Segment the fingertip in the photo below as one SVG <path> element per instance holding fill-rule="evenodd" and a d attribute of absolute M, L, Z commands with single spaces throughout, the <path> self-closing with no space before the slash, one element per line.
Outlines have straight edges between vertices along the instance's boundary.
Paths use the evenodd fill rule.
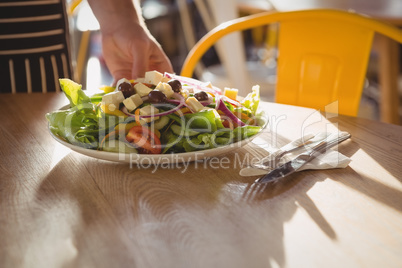
<path fill-rule="evenodd" d="M 137 57 L 133 59 L 131 74 L 133 79 L 138 79 L 136 78 L 144 77 L 145 75 L 146 70 L 146 66 L 148 66 L 148 60 L 144 57 Z"/>

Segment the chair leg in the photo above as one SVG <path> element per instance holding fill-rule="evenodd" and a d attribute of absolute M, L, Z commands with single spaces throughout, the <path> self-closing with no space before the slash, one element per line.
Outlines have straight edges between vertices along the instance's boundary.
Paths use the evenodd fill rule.
<path fill-rule="evenodd" d="M 398 43 L 388 38 L 383 36 L 379 36 L 379 78 L 381 87 L 380 98 L 380 115 L 381 121 L 388 123 L 396 124 L 400 125 L 399 106 L 398 77 L 399 73 L 399 50 Z"/>
<path fill-rule="evenodd" d="M 87 58 L 87 54 L 90 41 L 90 31 L 88 30 L 83 32 L 82 31 L 82 35 L 79 47 L 77 58 L 77 64 L 76 68 L 77 76 L 77 83 L 82 83 L 82 78 Z"/>

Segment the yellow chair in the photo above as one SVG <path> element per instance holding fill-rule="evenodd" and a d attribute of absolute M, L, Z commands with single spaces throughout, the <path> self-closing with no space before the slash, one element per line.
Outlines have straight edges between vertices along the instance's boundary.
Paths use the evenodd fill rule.
<path fill-rule="evenodd" d="M 80 40 L 78 49 L 75 56 L 76 56 L 75 60 L 76 60 L 75 68 L 74 79 L 77 83 L 82 83 L 82 77 L 84 73 L 85 64 L 87 63 L 87 56 L 88 48 L 90 44 L 90 39 L 91 31 L 87 30 L 82 32 L 81 38 Z M 82 2 L 82 0 L 71 0 L 68 6 L 67 7 L 67 13 L 69 17 L 73 17 L 77 9 Z"/>
<path fill-rule="evenodd" d="M 226 22 L 213 29 L 198 42 L 189 53 L 182 68 L 181 75 L 191 77 L 195 66 L 202 56 L 217 40 L 230 33 L 237 31 L 242 31 L 264 25 L 275 23 L 279 23 L 277 79 L 275 102 L 307 107 L 353 116 L 357 115 L 367 68 L 373 37 L 376 32 L 402 43 L 402 31 L 392 26 L 355 13 L 337 10 L 302 10 L 304 11 L 282 12 L 275 13 L 269 12 L 248 16 Z M 337 105 L 330 105 L 337 102 Z"/>

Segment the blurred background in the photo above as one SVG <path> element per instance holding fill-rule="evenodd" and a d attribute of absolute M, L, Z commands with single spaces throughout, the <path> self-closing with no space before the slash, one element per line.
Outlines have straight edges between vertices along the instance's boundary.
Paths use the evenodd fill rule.
<path fill-rule="evenodd" d="M 142 0 L 141 3 L 144 17 L 149 30 L 162 46 L 172 63 L 175 73 L 179 74 L 186 55 L 195 43 L 209 30 L 220 23 L 234 16 L 242 16 L 252 14 L 257 12 L 273 10 L 272 1 L 264 0 L 237 0 L 235 7 L 221 6 L 225 1 L 183 0 Z M 239 88 L 239 92 L 248 92 L 253 84 L 260 84 L 263 100 L 274 101 L 276 57 L 275 42 L 276 42 L 275 27 L 265 28 L 245 32 L 241 35 L 235 37 L 230 44 L 231 50 L 222 51 L 222 48 L 214 47 L 203 57 L 201 65 L 196 69 L 195 77 L 203 81 L 211 81 L 214 85 L 222 88 L 226 86 Z M 70 29 L 72 36 L 73 58 L 75 59 L 76 81 L 80 82 L 88 90 L 97 89 L 102 85 L 109 85 L 113 80 L 102 57 L 101 36 L 99 30 L 99 25 L 87 3 L 83 0 L 70 15 Z M 376 50 L 376 42 L 374 42 L 368 69 L 366 82 L 358 116 L 379 120 L 379 93 L 380 89 L 378 81 L 378 54 Z M 238 73 L 247 73 L 246 77 L 237 76 L 230 78 L 230 72 L 224 67 L 227 57 L 239 50 L 245 51 L 244 59 L 247 63 L 247 71 L 238 69 Z M 402 75 L 399 74 L 399 90 L 402 90 Z M 219 14 L 214 11 L 220 8 L 226 10 Z M 400 104 L 399 113 L 402 119 L 402 108 Z M 212 10 L 208 2 L 215 5 Z M 402 62 L 401 53 L 398 62 Z M 231 66 L 233 70 L 236 71 L 236 66 Z"/>

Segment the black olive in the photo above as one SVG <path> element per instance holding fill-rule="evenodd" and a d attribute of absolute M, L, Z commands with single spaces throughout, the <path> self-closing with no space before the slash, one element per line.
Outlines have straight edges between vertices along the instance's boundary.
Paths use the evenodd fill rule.
<path fill-rule="evenodd" d="M 118 87 L 118 90 L 122 92 L 125 98 L 127 98 L 136 93 L 135 90 L 131 84 L 132 83 L 124 82 L 122 83 L 120 83 Z"/>
<path fill-rule="evenodd" d="M 153 91 L 149 92 L 148 97 L 149 102 L 154 103 L 160 103 L 167 102 L 167 96 L 162 92 L 158 90 L 151 90 Z"/>
<path fill-rule="evenodd" d="M 199 101 L 203 101 L 208 100 L 209 97 L 207 93 L 203 91 L 201 91 L 196 93 L 195 92 L 194 97 Z"/>
<path fill-rule="evenodd" d="M 180 81 L 173 79 L 169 81 L 168 82 L 168 83 L 171 87 L 174 92 L 180 93 L 182 88 L 182 85 Z"/>

